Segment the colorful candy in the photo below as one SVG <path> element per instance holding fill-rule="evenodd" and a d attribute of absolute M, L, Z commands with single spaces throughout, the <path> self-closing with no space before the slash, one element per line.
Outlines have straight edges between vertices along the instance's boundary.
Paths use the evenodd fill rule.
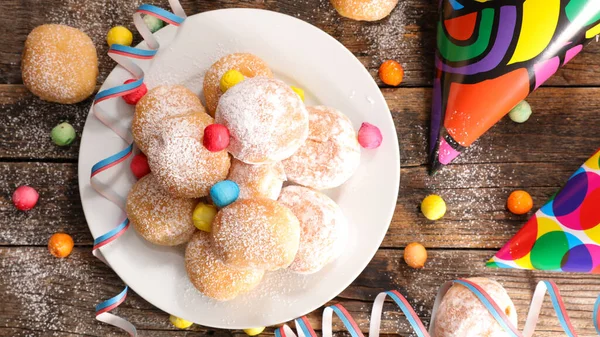
<path fill-rule="evenodd" d="M 13 192 L 12 199 L 14 206 L 19 210 L 23 211 L 27 211 L 33 208 L 36 204 L 39 198 L 38 192 L 33 188 L 29 186 L 24 185 L 19 187 Z"/>
<path fill-rule="evenodd" d="M 193 212 L 193 222 L 196 228 L 203 231 L 210 232 L 211 230 L 212 223 L 217 213 L 217 209 L 215 206 L 207 204 L 200 202 L 196 206 Z"/>
<path fill-rule="evenodd" d="M 529 103 L 524 100 L 523 100 L 509 112 L 509 116 L 511 120 L 517 123 L 523 123 L 527 121 L 530 117 L 532 113 L 531 107 L 530 107 Z"/>
<path fill-rule="evenodd" d="M 520 215 L 525 214 L 531 210 L 533 206 L 533 202 L 532 198 L 528 192 L 521 190 L 516 190 L 511 193 L 507 200 L 507 207 L 509 211 L 515 214 Z"/>
<path fill-rule="evenodd" d="M 428 257 L 427 252 L 425 248 L 421 243 L 413 242 L 406 246 L 404 252 L 404 259 L 408 266 L 416 269 L 423 268 Z"/>
<path fill-rule="evenodd" d="M 305 101 L 305 94 L 304 90 L 298 87 L 292 86 L 291 85 L 291 89 L 298 94 L 303 102 Z"/>
<path fill-rule="evenodd" d="M 144 23 L 145 23 L 149 30 L 153 33 L 159 30 L 164 27 L 165 23 L 161 20 L 151 15 L 145 15 L 143 18 Z"/>
<path fill-rule="evenodd" d="M 239 71 L 234 69 L 232 69 L 228 71 L 221 77 L 220 82 L 220 88 L 223 93 L 224 93 L 229 89 L 237 84 L 241 82 L 245 79 L 244 75 Z"/>
<path fill-rule="evenodd" d="M 204 131 L 203 144 L 208 151 L 215 152 L 222 151 L 228 147 L 230 139 L 230 135 L 229 131 L 226 126 L 219 124 L 211 124 L 206 127 Z"/>
<path fill-rule="evenodd" d="M 402 66 L 397 62 L 393 60 L 388 60 L 381 65 L 379 69 L 378 74 L 382 82 L 388 85 L 395 86 L 400 85 L 403 79 L 404 72 Z"/>
<path fill-rule="evenodd" d="M 382 141 L 382 136 L 381 132 L 378 127 L 366 122 L 363 122 L 358 132 L 358 141 L 360 145 L 364 148 L 369 149 L 373 149 L 377 148 L 381 145 Z"/>
<path fill-rule="evenodd" d="M 54 233 L 50 238 L 48 242 L 48 249 L 50 253 L 54 256 L 58 258 L 63 258 L 67 257 L 71 253 L 74 246 L 74 242 L 71 236 L 67 234 L 63 233 Z"/>
<path fill-rule="evenodd" d="M 109 46 L 111 46 L 114 44 L 129 46 L 131 46 L 133 40 L 133 36 L 131 32 L 126 27 L 120 26 L 116 26 L 111 28 L 107 34 L 106 40 Z"/>
<path fill-rule="evenodd" d="M 426 218 L 430 220 L 437 220 L 441 218 L 445 215 L 446 209 L 446 204 L 444 200 L 440 196 L 432 194 L 428 196 L 422 201 L 421 206 L 421 211 Z"/>
<path fill-rule="evenodd" d="M 123 96 L 122 97 L 125 102 L 130 105 L 136 105 L 137 103 L 147 92 L 148 91 L 146 86 L 143 82 L 142 85 L 132 92 Z M 136 81 L 136 79 L 129 79 L 124 82 L 124 84 L 127 84 Z"/>
<path fill-rule="evenodd" d="M 242 330 L 249 336 L 256 336 L 263 332 L 265 329 L 265 327 L 256 327 L 254 328 L 250 328 Z"/>
<path fill-rule="evenodd" d="M 130 164 L 130 169 L 133 174 L 138 180 L 140 179 L 151 172 L 148 162 L 147 158 L 144 154 L 140 152 L 134 156 Z"/>
<path fill-rule="evenodd" d="M 174 326 L 179 329 L 186 329 L 190 327 L 190 326 L 194 323 L 175 316 L 171 314 L 169 319 L 173 326 Z"/>
<path fill-rule="evenodd" d="M 76 133 L 73 127 L 67 122 L 62 122 L 64 123 L 59 124 L 52 129 L 51 134 L 51 138 L 54 143 L 59 146 L 65 146 L 69 145 L 74 141 L 76 137 Z"/>
<path fill-rule="evenodd" d="M 211 187 L 210 191 L 210 195 L 213 202 L 217 207 L 222 208 L 234 202 L 238 199 L 240 191 L 239 186 L 234 182 L 229 180 L 225 180 L 219 182 Z"/>

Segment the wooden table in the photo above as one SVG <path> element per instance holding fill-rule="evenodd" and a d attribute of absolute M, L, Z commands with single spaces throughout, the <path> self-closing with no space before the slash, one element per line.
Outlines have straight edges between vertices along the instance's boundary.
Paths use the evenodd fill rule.
<path fill-rule="evenodd" d="M 512 189 L 523 188 L 532 194 L 536 208 L 541 206 L 600 144 L 600 115 L 596 110 L 600 103 L 600 44 L 594 42 L 529 98 L 535 114 L 522 126 L 505 118 L 453 164 L 434 177 L 427 176 L 426 152 L 435 31 L 436 0 L 402 0 L 390 18 L 377 23 L 362 23 L 340 18 L 326 0 L 186 1 L 182 4 L 189 14 L 221 8 L 244 7 L 267 9 L 289 14 L 314 24 L 339 40 L 357 56 L 375 77 L 380 62 L 389 58 L 401 61 L 406 72 L 401 88 L 381 87 L 395 120 L 400 142 L 402 163 L 400 192 L 396 212 L 385 240 L 370 265 L 333 303 L 342 302 L 357 319 L 363 331 L 367 331 L 371 303 L 378 291 L 398 289 L 407 296 L 424 320 L 428 322 L 436 289 L 444 282 L 459 277 L 483 275 L 497 279 L 507 288 L 518 309 L 521 327 L 536 281 L 553 278 L 559 286 L 574 324 L 581 336 L 594 336 L 590 310 L 600 290 L 600 278 L 593 275 L 486 269 L 483 263 L 513 235 L 530 215 L 515 216 L 505 210 L 505 199 Z M 20 56 L 26 36 L 35 27 L 44 23 L 66 23 L 87 31 L 96 43 L 101 62 L 100 85 L 115 64 L 105 56 L 104 32 L 118 23 L 132 27 L 131 15 L 141 0 L 8 0 L 3 2 L 0 12 L 0 195 L 0 336 L 122 336 L 120 330 L 95 321 L 93 306 L 121 291 L 123 283 L 114 273 L 91 254 L 92 239 L 83 216 L 77 185 L 78 141 L 68 148 L 58 148 L 49 139 L 50 128 L 62 121 L 70 121 L 80 134 L 92 99 L 74 105 L 61 105 L 42 102 L 23 87 L 20 72 Z M 184 332 L 173 329 L 167 315 L 131 292 L 128 300 L 115 311 L 137 326 L 141 336 L 240 335 L 241 331 L 225 331 L 195 326 Z M 450 208 L 441 221 L 429 222 L 420 214 L 418 206 L 422 198 L 432 192 L 442 195 Z M 22 184 L 33 185 L 40 193 L 40 201 L 35 209 L 26 213 L 15 210 L 10 200 L 13 189 Z M 57 260 L 46 251 L 48 237 L 59 230 L 74 236 L 76 246 L 70 258 Z M 431 256 L 424 270 L 409 269 L 402 260 L 402 248 L 411 241 L 423 242 Z M 396 308 L 389 304 L 383 322 L 383 334 L 410 335 L 408 324 Z M 556 336 L 561 334 L 550 304 L 546 302 L 536 336 Z M 308 315 L 314 327 L 320 327 L 320 310 Z M 154 3 L 167 8 L 167 0 L 159 0 Z M 336 321 L 336 331 L 343 327 Z"/>

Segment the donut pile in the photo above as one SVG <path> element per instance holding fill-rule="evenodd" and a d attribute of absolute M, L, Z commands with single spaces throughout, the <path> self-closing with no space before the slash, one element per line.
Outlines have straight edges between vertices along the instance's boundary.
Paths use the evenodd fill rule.
<path fill-rule="evenodd" d="M 340 255 L 348 235 L 347 221 L 339 206 L 319 190 L 340 186 L 352 176 L 360 164 L 360 145 L 350 120 L 334 108 L 322 106 L 306 107 L 300 95 L 284 82 L 273 78 L 272 72 L 264 61 L 254 55 L 238 53 L 225 56 L 212 65 L 205 75 L 203 87 L 207 110 L 194 93 L 181 85 L 159 86 L 147 92 L 136 104 L 132 132 L 136 144 L 145 155 L 151 172 L 142 177 L 132 188 L 127 199 L 127 214 L 137 233 L 153 244 L 171 246 L 187 243 L 185 262 L 187 273 L 193 285 L 205 296 L 221 301 L 229 300 L 256 287 L 267 272 L 286 268 L 296 273 L 309 274 L 317 272 Z"/>

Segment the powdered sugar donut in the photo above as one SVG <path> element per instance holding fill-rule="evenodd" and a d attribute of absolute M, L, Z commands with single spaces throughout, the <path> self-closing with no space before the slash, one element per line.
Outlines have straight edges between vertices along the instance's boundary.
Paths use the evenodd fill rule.
<path fill-rule="evenodd" d="M 21 68 L 24 85 L 35 95 L 46 101 L 68 104 L 80 102 L 87 98 L 94 92 L 98 73 L 98 61 L 95 47 L 91 39 L 83 31 L 64 25 L 50 24 L 39 26 L 32 30 L 28 36 L 23 50 Z"/>
<path fill-rule="evenodd" d="M 268 270 L 275 270 L 288 267 L 292 262 L 298 250 L 300 235 L 300 228 L 298 219 L 289 209 L 278 202 L 270 199 L 263 198 L 261 199 L 245 199 L 239 200 L 219 211 L 212 224 L 212 236 L 214 245 L 225 263 L 238 268 L 254 268 Z"/>
<path fill-rule="evenodd" d="M 253 54 L 245 53 L 235 53 L 223 57 L 213 64 L 208 70 L 205 75 L 203 85 L 203 89 L 207 107 L 209 114 L 214 115 L 220 98 L 223 93 L 220 88 L 220 81 L 222 76 L 229 70 L 237 70 L 242 73 L 245 77 L 273 77 L 272 73 L 267 64 L 261 59 Z"/>
<path fill-rule="evenodd" d="M 153 174 L 148 174 L 134 184 L 127 198 L 126 208 L 128 217 L 135 230 L 145 239 L 157 245 L 172 246 L 178 245 L 189 241 L 196 229 L 193 223 L 192 218 L 193 211 L 198 201 L 194 199 L 173 198 L 163 191 L 159 186 Z"/>
<path fill-rule="evenodd" d="M 330 0 L 332 4 L 339 14 L 348 18 L 361 21 L 376 21 L 384 18 L 390 14 L 397 4 L 399 0 Z"/>
<path fill-rule="evenodd" d="M 239 199 L 266 198 L 276 200 L 279 196 L 283 183 L 286 179 L 283 166 L 281 162 L 262 164 L 264 165 L 254 165 L 246 164 L 233 158 L 229 174 L 227 179 L 236 182 L 240 189 Z"/>
<path fill-rule="evenodd" d="M 159 185 L 173 197 L 196 198 L 208 195 L 211 187 L 216 183 L 226 178 L 230 167 L 230 158 L 226 151 L 210 152 L 204 147 L 202 139 L 205 127 L 213 122 L 212 117 L 202 111 L 191 114 L 166 118 L 158 124 L 161 132 L 159 137 L 148 153 L 148 163 Z"/>
<path fill-rule="evenodd" d="M 477 337 L 481 336 L 498 337 L 507 337 L 512 335 L 505 332 L 477 297 L 473 293 L 463 286 L 455 283 L 444 296 L 438 309 L 437 314 L 433 323 L 434 325 L 433 337 Z M 496 281 L 480 277 L 466 279 L 475 283 L 485 290 L 505 313 L 513 324 L 517 326 L 517 312 L 513 303 L 505 289 Z"/>
<path fill-rule="evenodd" d="M 280 80 L 258 77 L 247 79 L 228 90 L 220 99 L 215 116 L 216 123 L 222 124 L 228 127 L 231 136 L 228 151 L 236 158 L 248 164 L 257 164 L 280 161 L 292 155 L 304 142 L 308 135 L 308 113 L 301 99 L 290 87 Z"/>
<path fill-rule="evenodd" d="M 136 105 L 131 128 L 133 137 L 136 144 L 144 153 L 148 154 L 149 149 L 160 135 L 161 131 L 161 123 L 165 118 L 180 115 L 182 115 L 205 111 L 200 100 L 195 94 L 185 87 L 180 85 L 165 85 L 158 86 L 149 91 Z"/>
<path fill-rule="evenodd" d="M 290 209 L 299 220 L 301 229 L 299 250 L 289 269 L 299 273 L 309 274 L 317 272 L 340 255 L 347 239 L 348 231 L 347 221 L 339 206 L 332 200 L 322 193 L 302 186 L 286 186 L 282 191 L 278 201 Z"/>
<path fill-rule="evenodd" d="M 264 270 L 254 269 L 242 269 L 234 268 L 224 263 L 218 258 L 210 239 L 210 234 L 203 231 L 198 231 L 194 235 L 186 247 L 185 258 L 185 266 L 190 280 L 197 290 L 206 296 L 219 301 L 225 301 L 232 300 L 240 294 L 250 291 L 258 285 L 262 279 L 264 274 Z"/>
<path fill-rule="evenodd" d="M 283 161 L 287 177 L 292 182 L 317 189 L 326 189 L 340 186 L 352 176 L 360 164 L 360 148 L 355 131 L 348 117 L 335 109 L 323 106 L 307 107 L 309 114 L 309 137 L 294 155 Z"/>

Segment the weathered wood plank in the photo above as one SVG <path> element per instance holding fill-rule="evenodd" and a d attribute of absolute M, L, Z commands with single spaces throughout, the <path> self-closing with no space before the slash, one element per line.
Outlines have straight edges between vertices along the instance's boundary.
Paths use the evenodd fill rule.
<path fill-rule="evenodd" d="M 501 121 L 455 161 L 459 164 L 472 163 L 560 162 L 576 164 L 586 159 L 600 144 L 600 137 L 595 126 L 600 125 L 600 114 L 596 111 L 600 103 L 600 88 L 541 88 L 528 99 L 535 111 L 530 120 L 523 124 L 514 123 L 507 118 Z M 78 154 L 78 141 L 68 147 L 56 147 L 48 136 L 52 127 L 63 121 L 71 122 L 80 136 L 92 100 L 73 105 L 61 105 L 44 102 L 34 97 L 21 85 L 0 85 L 0 144 L 0 158 L 34 158 L 39 160 L 54 159 L 74 161 Z M 383 89 L 394 120 L 400 143 L 402 167 L 424 165 L 427 161 L 427 152 L 431 90 L 422 88 Z M 456 169 L 451 167 L 443 171 L 453 175 Z"/>
<path fill-rule="evenodd" d="M 541 206 L 578 167 L 578 163 L 530 163 L 526 164 L 477 164 L 456 166 L 451 174 L 430 177 L 426 175 L 426 168 L 421 166 L 403 168 L 401 174 L 401 185 L 398 203 L 390 228 L 383 243 L 383 247 L 404 247 L 408 242 L 419 241 L 428 247 L 441 248 L 451 247 L 460 248 L 500 248 L 523 224 L 529 215 L 515 216 L 505 209 L 505 199 L 513 189 L 524 188 L 532 194 L 536 208 Z M 92 241 L 82 210 L 78 192 L 76 163 L 0 163 L 0 218 L 0 245 L 45 245 L 49 236 L 58 231 L 64 231 L 72 235 L 77 244 L 90 245 Z M 423 197 L 434 192 L 444 196 L 448 206 L 447 216 L 436 222 L 426 220 L 420 213 L 419 206 Z M 28 212 L 21 212 L 15 209 L 11 202 L 11 192 L 21 184 L 28 184 L 35 187 L 40 193 L 40 201 L 34 209 Z"/>
<path fill-rule="evenodd" d="M 227 0 L 217 1 L 197 1 L 187 0 L 181 2 L 189 14 L 224 8 L 241 7 L 273 10 L 296 17 L 317 26 L 337 39 L 356 55 L 375 78 L 378 66 L 384 60 L 393 58 L 402 63 L 406 72 L 404 85 L 411 86 L 431 85 L 435 39 L 436 1 L 426 0 L 411 0 L 401 1 L 390 17 L 375 23 L 358 22 L 339 17 L 327 0 L 290 0 L 240 1 Z M 13 0 L 5 4 L 0 15 L 1 29 L 4 38 L 0 42 L 0 83 L 21 83 L 20 68 L 20 57 L 26 36 L 34 27 L 46 23 L 65 23 L 86 31 L 94 40 L 100 56 L 101 75 L 98 80 L 100 84 L 115 64 L 106 56 L 107 46 L 103 38 L 110 27 L 123 24 L 133 30 L 131 15 L 142 0 L 126 1 L 111 0 L 103 2 L 99 1 L 53 0 L 46 1 L 24 0 Z M 593 42 L 580 55 L 548 81 L 548 85 L 582 85 L 595 86 L 599 85 L 600 62 L 598 56 L 600 52 L 600 44 Z M 167 9 L 167 0 L 149 1 Z"/>
<path fill-rule="evenodd" d="M 85 335 L 93 336 L 120 335 L 118 330 L 94 320 L 93 306 L 102 300 L 111 297 L 122 289 L 123 284 L 111 270 L 93 257 L 88 249 L 76 248 L 69 258 L 62 260 L 54 259 L 43 247 L 1 247 L 0 252 L 0 293 L 5 304 L 0 307 L 0 336 L 17 336 L 51 334 L 58 336 Z M 398 289 L 406 296 L 422 318 L 427 322 L 437 289 L 445 281 L 474 275 L 491 277 L 503 283 L 517 306 L 521 327 L 537 280 L 552 278 L 558 284 L 575 327 L 582 337 L 594 335 L 591 319 L 591 312 L 596 295 L 600 292 L 600 279 L 589 275 L 560 273 L 556 274 L 511 270 L 492 270 L 483 268 L 483 263 L 494 252 L 490 251 L 462 251 L 430 250 L 430 260 L 424 270 L 409 269 L 402 261 L 402 250 L 380 250 L 362 275 L 332 303 L 341 301 L 356 319 L 362 330 L 367 331 L 371 302 L 380 291 Z M 167 320 L 169 316 L 131 292 L 126 302 L 115 311 L 129 320 L 139 328 L 142 336 L 183 336 L 183 331 L 174 331 Z M 382 329 L 383 334 L 409 335 L 409 329 L 405 319 L 396 307 L 389 302 L 385 307 Z M 557 320 L 552 311 L 550 303 L 546 301 L 536 336 L 555 336 L 559 330 Z M 185 336 L 197 336 L 209 334 L 219 336 L 239 335 L 239 331 L 230 332 L 195 326 L 189 330 L 197 332 Z M 319 330 L 321 309 L 308 316 L 312 325 Z M 334 330 L 342 330 L 342 325 L 336 319 Z"/>

